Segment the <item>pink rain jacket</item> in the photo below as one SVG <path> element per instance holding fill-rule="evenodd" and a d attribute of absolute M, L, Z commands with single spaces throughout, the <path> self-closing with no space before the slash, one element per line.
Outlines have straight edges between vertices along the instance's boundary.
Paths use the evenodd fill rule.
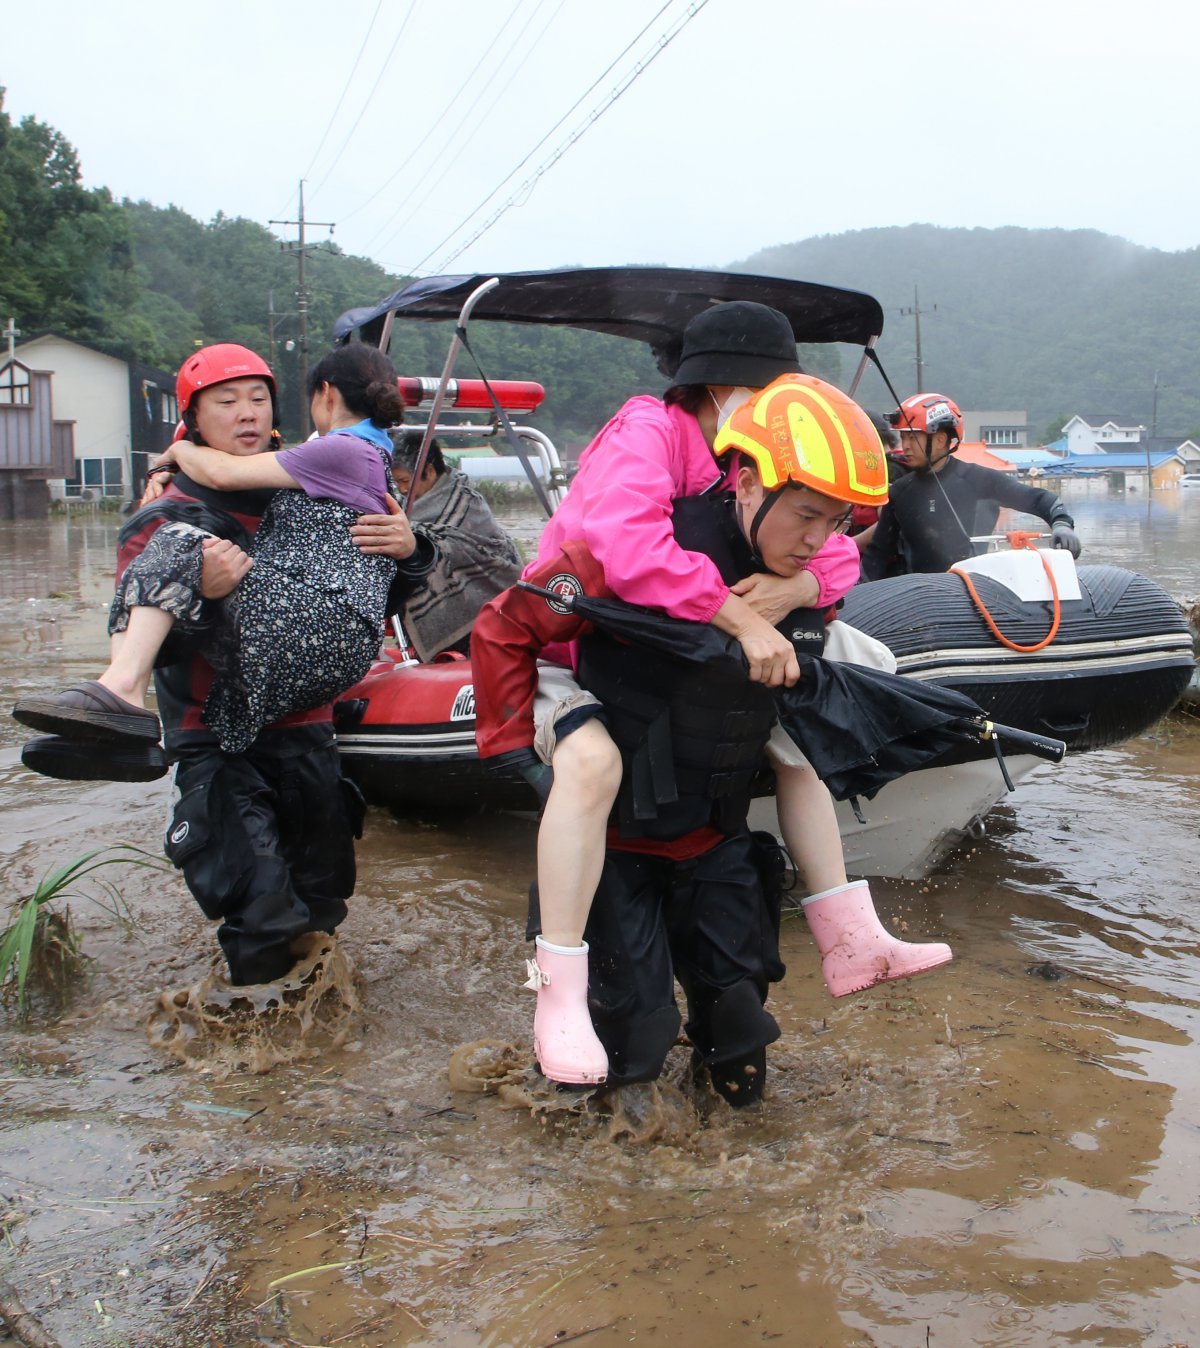
<path fill-rule="evenodd" d="M 672 536 L 671 503 L 678 498 L 700 494 L 724 481 L 728 472 L 710 451 L 695 416 L 643 394 L 628 401 L 585 450 L 570 490 L 547 524 L 540 539 L 537 560 L 526 568 L 526 576 L 572 541 L 581 541 L 601 564 L 607 584 L 617 596 L 629 603 L 655 608 L 677 618 L 708 623 L 730 593 L 710 558 L 682 549 Z M 834 534 L 807 566 L 820 585 L 817 607 L 825 608 L 841 599 L 860 578 L 859 550 L 851 538 Z"/>

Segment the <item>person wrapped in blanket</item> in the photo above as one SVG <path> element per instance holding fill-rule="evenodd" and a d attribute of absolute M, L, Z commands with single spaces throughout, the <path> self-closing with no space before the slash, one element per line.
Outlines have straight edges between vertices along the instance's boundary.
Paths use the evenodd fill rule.
<path fill-rule="evenodd" d="M 516 545 L 495 518 L 487 501 L 474 489 L 465 473 L 448 466 L 438 440 L 432 440 L 419 476 L 413 481 L 422 435 L 417 429 L 394 432 L 393 476 L 401 499 L 409 499 L 408 516 L 415 536 L 436 548 L 437 566 L 407 586 L 399 616 L 409 642 L 423 663 L 447 652 L 468 654 L 471 628 L 482 605 L 516 582 L 523 564 Z M 351 530 L 355 539 L 368 537 L 369 520 Z"/>
<path fill-rule="evenodd" d="M 580 691 L 566 715 L 547 714 L 562 744 L 600 716 L 622 764 L 616 809 L 608 829 L 599 882 L 578 952 L 537 937 L 535 1052 L 546 1076 L 583 1085 L 580 1063 L 595 1072 L 587 1046 L 596 1038 L 609 1084 L 655 1078 L 680 1026 L 671 980 L 678 977 L 688 999 L 688 1036 L 718 1091 L 736 1106 L 761 1098 L 767 1045 L 779 1031 L 764 1007 L 769 984 L 784 975 L 778 951 L 779 859 L 773 840 L 749 833 L 746 823 L 752 783 L 770 755 L 774 767 L 811 772 L 799 751 L 777 725 L 771 688 L 798 677 L 794 639 L 824 640 L 823 613 L 798 605 L 772 630 L 787 647 L 779 680 L 739 675 L 736 679 L 635 651 L 583 624 L 564 603 L 516 588 L 482 610 L 472 644 L 479 753 L 499 767 L 521 767 L 549 755 L 535 728 L 538 655 L 551 643 L 577 640 L 576 679 Z M 862 409 L 836 388 L 805 374 L 785 374 L 737 407 L 714 433 L 713 452 L 723 471 L 733 457 L 733 491 L 675 500 L 671 516 L 674 543 L 695 565 L 709 565 L 732 594 L 750 575 L 790 579 L 848 522 L 849 506 L 886 500 L 887 476 L 880 439 Z M 865 882 L 848 883 L 832 803 L 819 781 L 807 816 L 790 821 L 800 872 L 811 893 L 804 909 L 822 955 L 822 975 L 835 996 L 937 967 L 952 958 L 947 945 L 898 942 L 878 921 Z M 622 596 L 585 538 L 570 537 L 523 578 L 551 591 Z M 531 934 L 545 928 L 544 907 L 531 915 Z"/>
<path fill-rule="evenodd" d="M 436 560 L 431 545 L 416 541 L 403 515 L 392 515 L 392 539 L 369 556 L 355 546 L 349 530 L 361 511 L 384 512 L 389 492 L 389 426 L 402 414 L 393 370 L 386 358 L 370 347 L 343 347 L 320 360 L 309 375 L 312 415 L 321 436 L 294 449 L 275 452 L 276 387 L 269 369 L 254 353 L 231 343 L 197 351 L 180 370 L 177 389 L 186 435 L 170 451 L 173 479 L 160 498 L 136 512 L 120 534 L 117 589 L 110 615 L 113 660 L 102 675 L 53 697 L 23 699 L 13 710 L 17 719 L 52 736 L 25 746 L 25 764 L 54 776 L 151 780 L 175 761 L 179 796 L 165 846 L 206 916 L 222 920 L 218 935 L 235 985 L 275 980 L 291 969 L 293 938 L 309 931 L 331 932 L 343 920 L 355 878 L 353 839 L 361 830 L 363 803 L 341 774 L 332 729 L 331 701 L 364 673 L 378 650 L 395 572 L 421 576 Z M 158 748 L 159 720 L 144 704 L 152 671 L 165 730 L 165 754 Z"/>

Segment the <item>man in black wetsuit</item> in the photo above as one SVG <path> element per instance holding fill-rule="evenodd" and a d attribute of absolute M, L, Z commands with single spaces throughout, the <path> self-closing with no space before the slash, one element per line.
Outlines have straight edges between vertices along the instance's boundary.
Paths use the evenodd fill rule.
<path fill-rule="evenodd" d="M 894 573 L 897 555 L 903 572 L 940 572 L 976 553 L 970 537 L 993 533 L 1002 506 L 1040 517 L 1050 526 L 1054 546 L 1068 549 L 1077 558 L 1082 548 L 1072 518 L 1057 495 L 1019 482 L 1000 472 L 952 458 L 962 439 L 962 413 L 953 401 L 940 394 L 919 394 L 905 400 L 890 419 L 900 434 L 904 460 L 913 471 L 894 484 L 862 562 L 865 578 L 872 581 Z"/>

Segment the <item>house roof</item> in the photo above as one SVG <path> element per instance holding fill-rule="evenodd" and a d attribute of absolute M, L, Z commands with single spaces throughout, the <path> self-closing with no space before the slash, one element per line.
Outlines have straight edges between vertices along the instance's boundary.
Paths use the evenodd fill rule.
<path fill-rule="evenodd" d="M 1152 453 L 1175 451 L 1189 444 L 1193 448 L 1200 448 L 1196 443 L 1186 437 L 1174 436 L 1158 436 L 1150 438 L 1144 443 L 1149 445 Z"/>
<path fill-rule="evenodd" d="M 1092 428 L 1099 428 L 1109 424 L 1120 429 L 1137 429 L 1141 423 L 1134 418 L 1117 414 L 1077 414 L 1079 420 L 1083 421 Z"/>
<path fill-rule="evenodd" d="M 1053 453 L 1049 447 L 1041 446 L 1037 447 L 1005 447 L 1001 456 L 1019 469 L 1039 468 L 1056 465 L 1062 461 L 1063 453 Z M 1065 442 L 1062 450 L 1065 452 Z"/>
<path fill-rule="evenodd" d="M 1099 472 L 1115 469 L 1145 470 L 1148 455 L 1141 449 L 1134 451 L 1126 451 L 1069 456 L 1058 463 L 1057 470 L 1065 473 L 1082 472 Z M 1180 459 L 1174 449 L 1165 451 L 1152 451 L 1149 455 L 1151 467 L 1156 468 L 1173 459 Z"/>
<path fill-rule="evenodd" d="M 104 348 L 94 343 L 54 329 L 47 329 L 36 332 L 18 344 L 18 348 L 23 352 L 48 338 L 74 345 L 124 365 L 139 378 L 147 378 L 164 387 L 174 389 L 176 373 L 148 365 L 138 360 Z"/>
<path fill-rule="evenodd" d="M 958 459 L 1002 472 L 1016 472 L 1015 467 L 1013 463 L 989 450 L 982 442 L 961 442 L 954 453 Z"/>

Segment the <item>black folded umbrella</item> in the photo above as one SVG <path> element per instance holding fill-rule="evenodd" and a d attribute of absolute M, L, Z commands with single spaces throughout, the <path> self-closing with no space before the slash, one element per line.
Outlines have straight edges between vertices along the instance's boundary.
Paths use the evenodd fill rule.
<path fill-rule="evenodd" d="M 953 690 L 871 668 L 798 653 L 801 677 L 793 687 L 772 689 L 781 723 L 836 799 L 871 798 L 887 783 L 934 761 L 964 742 L 990 741 L 1010 791 L 1014 788 L 1003 760 L 1002 745 L 1055 762 L 1063 760 L 1065 742 L 994 723 L 972 699 Z M 523 581 L 520 587 L 569 605 L 576 614 L 617 638 L 691 664 L 717 662 L 728 672 L 746 673 L 747 665 L 739 643 L 709 624 L 680 620 L 615 599 L 557 594 Z"/>
<path fill-rule="evenodd" d="M 774 690 L 781 724 L 836 799 L 871 798 L 888 782 L 926 765 L 966 741 L 992 738 L 1002 729 L 993 725 L 975 702 L 961 693 L 873 668 L 799 655 L 801 678 L 794 686 Z M 1050 755 L 1060 760 L 1064 746 L 1058 741 Z"/>

